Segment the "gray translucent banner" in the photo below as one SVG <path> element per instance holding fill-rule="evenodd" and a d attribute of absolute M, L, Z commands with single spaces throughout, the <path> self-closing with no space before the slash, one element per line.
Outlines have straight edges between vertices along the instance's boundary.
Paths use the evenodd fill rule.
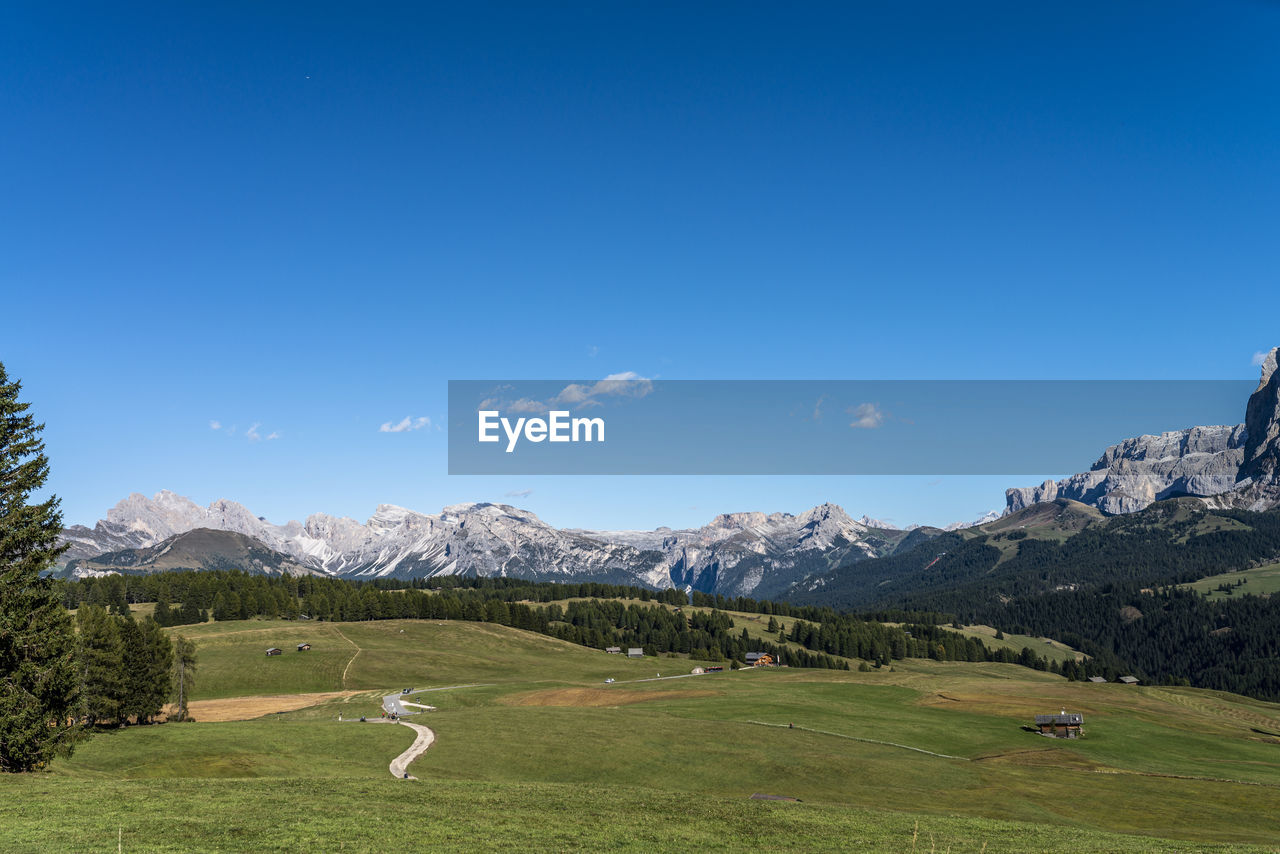
<path fill-rule="evenodd" d="M 725 381 L 651 380 L 625 375 L 600 381 L 506 380 L 455 380 L 449 382 L 448 453 L 450 474 L 923 474 L 946 475 L 1071 473 L 1088 469 L 1107 447 L 1133 436 L 1179 430 L 1196 425 L 1239 425 L 1254 383 L 1246 381 L 885 381 L 877 380 Z"/>

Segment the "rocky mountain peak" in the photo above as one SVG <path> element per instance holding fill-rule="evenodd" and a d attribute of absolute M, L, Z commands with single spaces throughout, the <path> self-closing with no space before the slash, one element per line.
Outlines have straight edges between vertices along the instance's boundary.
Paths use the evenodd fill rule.
<path fill-rule="evenodd" d="M 1056 482 L 1047 480 L 1042 486 L 1006 490 L 1007 512 L 1015 512 L 1032 504 L 1066 498 L 1090 505 L 1111 514 L 1136 512 L 1159 500 L 1183 496 L 1199 497 L 1214 507 L 1236 507 L 1259 511 L 1280 505 L 1280 372 L 1276 371 L 1280 350 L 1274 348 L 1263 361 L 1260 384 L 1247 403 L 1245 423 L 1239 425 L 1203 426 L 1128 439 L 1108 448 L 1090 470 Z"/>
<path fill-rule="evenodd" d="M 1244 449 L 1244 458 L 1237 480 L 1257 482 L 1275 478 L 1280 461 L 1280 374 L 1277 370 L 1277 363 L 1280 347 L 1272 350 L 1263 361 L 1260 383 L 1248 402 L 1245 425 L 1248 431 L 1248 437 Z"/>

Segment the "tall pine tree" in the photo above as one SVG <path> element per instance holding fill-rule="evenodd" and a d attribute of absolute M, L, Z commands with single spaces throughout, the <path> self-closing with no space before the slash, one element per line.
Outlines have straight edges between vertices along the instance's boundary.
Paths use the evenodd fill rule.
<path fill-rule="evenodd" d="M 99 605 L 87 605 L 79 609 L 76 620 L 80 639 L 80 666 L 86 712 L 90 724 L 118 723 L 128 713 L 123 708 L 127 690 L 124 673 L 124 655 L 120 624 Z"/>
<path fill-rule="evenodd" d="M 51 496 L 40 503 L 30 503 L 30 497 L 42 487 L 50 470 L 39 435 L 43 428 L 28 412 L 29 404 L 19 402 L 20 383 L 10 380 L 0 363 L 0 770 L 11 772 L 27 771 L 43 767 L 57 754 L 69 753 L 80 730 L 77 720 L 81 712 L 79 680 L 76 672 L 75 639 L 71 623 L 51 582 L 40 577 L 41 571 L 51 568 L 63 549 L 57 542 L 62 527 L 58 498 Z"/>

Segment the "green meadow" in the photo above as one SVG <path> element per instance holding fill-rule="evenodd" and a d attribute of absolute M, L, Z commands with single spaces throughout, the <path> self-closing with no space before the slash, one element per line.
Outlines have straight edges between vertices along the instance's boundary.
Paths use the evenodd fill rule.
<path fill-rule="evenodd" d="M 1210 599 L 1219 599 L 1234 595 L 1267 595 L 1280 593 L 1280 563 L 1271 563 L 1257 568 L 1221 574 L 1204 578 L 1189 584 L 1185 585 L 1204 594 Z M 1245 582 L 1230 594 L 1216 589 L 1223 584 L 1234 585 L 1241 582 Z"/>
<path fill-rule="evenodd" d="M 1078 683 L 1012 665 L 908 661 L 868 673 L 793 669 L 765 669 L 646 681 L 690 672 L 692 661 L 667 657 L 635 661 L 486 623 L 415 621 L 326 624 L 248 621 L 177 628 L 198 641 L 200 668 L 194 701 L 306 692 L 354 692 L 307 708 L 240 721 L 136 727 L 97 735 L 44 773 L 0 779 L 0 850 L 215 851 L 446 849 L 467 850 L 711 850 L 1060 852 L 1280 851 L 1280 706 L 1197 689 Z M 438 708 L 413 719 L 434 729 L 437 743 L 411 765 L 417 781 L 393 780 L 386 764 L 414 740 L 408 728 L 337 720 L 378 714 L 380 693 L 407 687 L 444 689 L 410 698 Z M 1046 739 L 1024 730 L 1034 715 L 1064 708 L 1085 714 L 1085 739 Z M 282 656 L 265 657 L 268 645 L 285 649 Z M 752 800 L 754 793 L 795 800 Z"/>

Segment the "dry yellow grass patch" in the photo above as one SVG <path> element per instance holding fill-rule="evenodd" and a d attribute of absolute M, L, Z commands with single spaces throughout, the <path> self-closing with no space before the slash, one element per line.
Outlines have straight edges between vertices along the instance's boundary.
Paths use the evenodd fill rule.
<path fill-rule="evenodd" d="M 937 691 L 922 696 L 916 701 L 918 705 L 959 709 L 971 712 L 1017 718 L 1025 717 L 1030 712 L 1056 711 L 1058 707 L 1069 707 L 1071 711 L 1087 714 L 1097 713 L 1099 709 L 1091 703 L 1082 703 L 1079 698 L 1060 691 L 1042 691 L 1032 695 L 1004 694 L 994 692 L 978 694 L 949 691 Z"/>
<path fill-rule="evenodd" d="M 278 712 L 292 711 L 364 692 L 350 691 L 257 696 L 191 701 L 188 705 L 189 716 L 200 722 L 218 722 L 247 720 Z"/>
<path fill-rule="evenodd" d="M 519 706 L 551 706 L 602 707 L 626 705 L 664 699 L 686 699 L 716 696 L 722 692 L 705 690 L 613 690 L 598 688 L 563 688 L 537 691 L 510 696 L 502 699 L 505 704 Z"/>

